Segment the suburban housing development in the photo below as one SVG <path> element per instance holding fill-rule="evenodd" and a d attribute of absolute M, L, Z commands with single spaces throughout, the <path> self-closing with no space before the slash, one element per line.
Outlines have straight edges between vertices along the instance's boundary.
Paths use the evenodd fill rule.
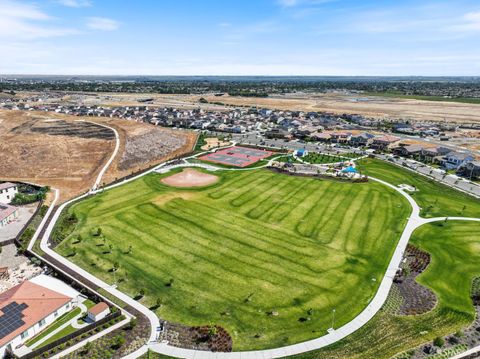
<path fill-rule="evenodd" d="M 476 265 L 471 269 L 472 282 L 459 271 L 442 272 L 450 265 L 435 266 L 434 258 L 449 250 L 442 240 L 477 242 L 480 188 L 479 177 L 478 129 L 467 123 L 454 124 L 435 120 L 408 121 L 401 118 L 379 118 L 366 115 L 247 107 L 203 109 L 204 101 L 194 103 L 195 108 L 135 105 L 94 106 L 63 104 L 58 93 L 18 94 L 2 103 L 4 118 L 16 122 L 6 134 L 20 133 L 28 138 L 99 138 L 105 151 L 88 180 L 84 192 L 59 199 L 62 193 L 48 177 L 35 184 L 22 180 L 22 175 L 6 177 L 3 183 L 4 250 L 0 254 L 13 264 L 2 268 L 6 298 L 23 286 L 44 285 L 49 294 L 58 292 L 63 313 L 55 309 L 25 322 L 23 310 L 9 312 L 17 326 L 4 338 L 4 354 L 28 358 L 56 353 L 86 355 L 92 350 L 100 356 L 159 355 L 186 357 L 260 351 L 266 358 L 293 355 L 349 357 L 349 351 L 370 340 L 383 341 L 387 349 L 376 347 L 371 357 L 389 357 L 411 351 L 412 357 L 476 351 L 479 339 L 473 320 L 478 314 Z M 161 151 L 173 154 L 132 171 L 104 179 L 126 153 L 134 160 L 161 130 L 176 136 L 192 136 L 196 139 L 181 151 L 171 142 Z M 447 296 L 442 286 L 426 280 L 430 269 L 441 272 L 446 280 L 465 280 L 463 296 Z M 375 337 L 379 325 L 396 321 L 404 324 L 391 331 L 403 337 L 401 349 L 392 341 Z M 452 323 L 458 333 L 442 323 L 445 313 L 455 310 L 441 295 L 463 304 L 463 314 Z M 58 290 L 54 276 L 75 284 L 70 295 Z M 406 329 L 411 320 L 425 327 L 424 315 L 434 316 L 428 330 Z M 460 245 L 463 260 L 477 261 L 477 254 Z M 129 125 L 141 128 L 142 137 L 123 132 Z M 443 239 L 433 248 L 424 243 L 432 236 Z M 101 326 L 100 339 L 90 342 L 85 332 L 94 334 Z M 27 257 L 26 262 L 15 264 L 18 253 Z M 45 142 L 36 142 L 34 152 L 42 151 Z M 338 282 L 332 292 L 320 289 Z M 370 286 L 358 286 L 366 275 Z"/>
<path fill-rule="evenodd" d="M 0 0 L 0 359 L 278 359 L 480 359 L 480 84 L 479 63 L 480 3 L 470 0 L 417 2 L 322 0 L 198 1 Z"/>

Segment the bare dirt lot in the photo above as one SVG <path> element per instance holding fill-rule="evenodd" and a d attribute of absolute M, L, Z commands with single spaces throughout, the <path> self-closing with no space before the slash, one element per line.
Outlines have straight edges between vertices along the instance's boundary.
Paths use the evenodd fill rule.
<path fill-rule="evenodd" d="M 205 140 L 206 144 L 201 147 L 202 150 L 209 150 L 213 148 L 226 146 L 230 144 L 230 142 L 228 141 L 223 141 L 215 137 L 216 138 L 206 138 Z"/>
<path fill-rule="evenodd" d="M 94 183 L 96 176 L 111 155 L 115 146 L 114 133 L 110 130 L 92 123 L 88 123 L 77 117 L 41 112 L 0 111 L 0 180 L 22 181 L 51 186 L 60 190 L 62 201 L 88 191 Z M 89 118 L 85 120 L 106 124 L 117 129 L 120 136 L 120 151 L 116 158 L 104 177 L 106 183 L 131 173 L 136 172 L 154 163 L 191 151 L 197 135 L 186 131 L 176 132 L 162 129 L 150 125 L 122 120 Z"/>
<path fill-rule="evenodd" d="M 114 146 L 114 141 L 111 135 L 101 138 L 105 131 L 101 126 L 88 126 L 89 138 L 82 137 L 82 131 L 87 130 L 84 126 L 71 120 L 58 119 L 50 114 L 45 114 L 15 111 L 1 111 L 0 116 L 0 152 L 2 156 L 0 163 L 0 179 L 31 182 L 60 189 L 63 199 L 65 199 L 88 190 L 92 183 L 94 177 L 113 150 Z M 48 133 L 50 124 L 52 129 L 52 133 Z M 57 129 L 61 128 L 65 131 L 62 133 Z M 98 135 L 92 136 L 96 131 Z"/>
<path fill-rule="evenodd" d="M 105 180 L 107 183 L 119 178 L 150 167 L 162 161 L 186 154 L 192 150 L 195 144 L 197 135 L 190 131 L 175 130 L 124 120 L 107 120 L 104 124 L 115 127 L 119 133 L 121 140 L 120 149 L 120 153 L 115 160 L 105 175 Z"/>
<path fill-rule="evenodd" d="M 185 169 L 181 172 L 167 177 L 162 179 L 161 182 L 167 185 L 177 187 L 200 187 L 209 185 L 214 183 L 218 181 L 218 177 L 214 175 L 203 173 L 194 169 Z"/>

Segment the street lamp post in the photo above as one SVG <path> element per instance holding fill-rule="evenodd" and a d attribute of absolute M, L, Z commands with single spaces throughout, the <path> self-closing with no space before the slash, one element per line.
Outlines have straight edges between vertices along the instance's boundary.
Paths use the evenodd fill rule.
<path fill-rule="evenodd" d="M 332 311 L 332 329 L 334 328 L 335 316 L 336 309 L 334 308 Z"/>

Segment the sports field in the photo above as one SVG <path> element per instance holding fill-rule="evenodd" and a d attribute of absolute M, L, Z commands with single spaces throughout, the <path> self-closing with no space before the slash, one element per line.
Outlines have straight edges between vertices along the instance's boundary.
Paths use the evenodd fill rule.
<path fill-rule="evenodd" d="M 386 162 L 377 159 L 365 158 L 357 162 L 362 173 L 371 176 L 384 180 L 394 185 L 406 184 L 417 187 L 417 191 L 411 194 L 417 203 L 421 208 L 421 215 L 425 217 L 453 216 L 470 217 L 480 217 L 480 200 L 420 175 L 414 172 Z"/>
<path fill-rule="evenodd" d="M 386 359 L 419 345 L 432 341 L 435 337 L 451 334 L 471 324 L 475 317 L 475 312 L 470 294 L 473 278 L 480 277 L 480 237 L 480 222 L 449 221 L 427 224 L 417 229 L 412 236 L 411 243 L 430 253 L 432 260 L 427 270 L 418 277 L 418 282 L 434 291 L 439 300 L 438 305 L 430 312 L 417 316 L 397 316 L 383 310 L 378 312 L 372 320 L 359 330 L 336 344 L 326 348 L 296 356 L 297 359 L 349 358 L 366 359 L 375 358 Z"/>
<path fill-rule="evenodd" d="M 404 198 L 389 188 L 374 182 L 357 184 L 282 175 L 267 170 L 215 172 L 221 179 L 210 187 L 190 189 L 170 187 L 161 183 L 161 179 L 176 172 L 163 175 L 151 174 L 125 185 L 108 191 L 74 205 L 69 210 L 77 215 L 79 222 L 74 232 L 56 248 L 59 252 L 105 281 L 112 283 L 115 275 L 121 290 L 135 296 L 144 290 L 143 303 L 153 306 L 159 299 L 162 305 L 156 311 L 161 318 L 190 325 L 220 324 L 233 336 L 234 350 L 269 348 L 298 342 L 324 335 L 332 323 L 332 309 L 336 309 L 335 328 L 350 321 L 364 308 L 375 293 L 410 212 L 410 208 Z M 99 226 L 103 236 L 93 236 Z"/>

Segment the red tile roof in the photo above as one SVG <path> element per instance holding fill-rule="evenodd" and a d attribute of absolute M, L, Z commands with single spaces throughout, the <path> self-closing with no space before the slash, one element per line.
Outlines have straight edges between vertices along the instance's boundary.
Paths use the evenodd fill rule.
<path fill-rule="evenodd" d="M 0 204 L 0 221 L 6 218 L 16 211 L 17 211 L 17 209 L 16 207 L 1 203 Z"/>
<path fill-rule="evenodd" d="M 24 316 L 21 319 L 25 324 L 5 336 L 0 338 L 0 347 L 7 343 L 46 317 L 72 300 L 71 298 L 39 285 L 33 283 L 29 281 L 26 281 L 0 294 L 0 318 L 4 315 L 3 308 L 12 303 L 23 304 L 29 306 L 20 313 Z"/>
<path fill-rule="evenodd" d="M 94 315 L 97 315 L 101 313 L 110 307 L 104 302 L 100 302 L 88 310 L 88 312 Z"/>

